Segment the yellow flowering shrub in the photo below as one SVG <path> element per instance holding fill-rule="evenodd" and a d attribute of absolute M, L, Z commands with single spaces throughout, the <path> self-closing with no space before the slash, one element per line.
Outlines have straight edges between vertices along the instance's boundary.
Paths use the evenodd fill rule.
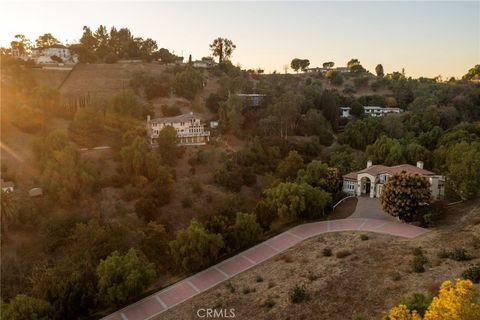
<path fill-rule="evenodd" d="M 457 280 L 455 287 L 452 282 L 448 281 L 443 282 L 438 296 L 434 298 L 431 304 L 425 313 L 424 320 L 437 320 L 441 319 L 450 320 L 476 320 L 480 319 L 480 305 L 478 292 L 473 287 L 473 283 L 469 280 Z"/>
<path fill-rule="evenodd" d="M 406 305 L 402 304 L 400 304 L 400 305 L 393 308 L 389 311 L 388 315 L 384 316 L 383 320 L 421 320 L 420 314 L 419 316 L 416 311 L 410 312 Z"/>
<path fill-rule="evenodd" d="M 473 286 L 473 283 L 469 280 L 458 280 L 454 286 L 451 281 L 446 281 L 442 283 L 438 296 L 434 297 L 424 316 L 423 320 L 480 320 L 480 302 L 479 294 Z M 383 320 L 422 320 L 422 318 L 415 310 L 411 311 L 403 303 L 390 310 L 388 314 L 383 317 Z"/>

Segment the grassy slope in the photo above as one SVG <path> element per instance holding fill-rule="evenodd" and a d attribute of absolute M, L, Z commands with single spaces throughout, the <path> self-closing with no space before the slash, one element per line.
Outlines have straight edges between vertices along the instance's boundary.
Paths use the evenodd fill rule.
<path fill-rule="evenodd" d="M 155 319 L 194 319 L 196 310 L 202 307 L 235 308 L 236 319 L 320 319 L 339 320 L 352 319 L 361 314 L 375 319 L 380 317 L 382 313 L 398 303 L 400 299 L 413 292 L 428 292 L 435 294 L 440 283 L 445 280 L 456 278 L 469 266 L 480 262 L 480 199 L 451 207 L 447 215 L 438 226 L 425 235 L 412 240 L 371 233 L 369 241 L 361 241 L 358 233 L 349 232 L 329 234 L 308 240 L 290 249 L 284 254 L 235 277 L 231 282 L 236 289 L 233 293 L 222 284 L 170 310 Z M 452 249 L 458 247 L 464 247 L 478 258 L 471 261 L 459 262 L 438 258 L 437 253 L 441 248 Z M 426 272 L 418 274 L 411 271 L 412 249 L 421 246 L 429 260 Z M 298 284 L 305 284 L 310 299 L 299 304 L 291 304 L 288 299 L 288 290 Z M 349 250 L 352 254 L 346 258 L 324 257 L 321 250 L 326 247 L 331 247 L 334 253 L 343 250 Z M 264 306 L 265 301 L 270 298 L 276 304 L 271 308 Z M 247 294 L 242 293 L 245 287 L 256 290 Z M 256 275 L 263 277 L 263 282 L 256 282 Z M 474 235 L 478 237 L 474 247 Z"/>

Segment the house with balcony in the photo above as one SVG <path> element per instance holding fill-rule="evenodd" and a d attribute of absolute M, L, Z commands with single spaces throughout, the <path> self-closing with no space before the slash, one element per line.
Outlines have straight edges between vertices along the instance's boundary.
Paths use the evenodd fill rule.
<path fill-rule="evenodd" d="M 394 174 L 404 172 L 415 175 L 419 175 L 424 177 L 429 180 L 432 198 L 437 199 L 443 198 L 444 194 L 444 185 L 445 181 L 444 177 L 431 171 L 424 169 L 422 161 L 418 161 L 416 166 L 405 164 L 395 166 L 373 165 L 372 161 L 368 160 L 366 168 L 359 171 L 354 171 L 343 176 L 343 185 L 342 190 L 345 194 L 360 196 L 365 196 L 373 198 L 379 198 L 382 192 L 383 186 L 387 182 L 389 177 Z"/>
<path fill-rule="evenodd" d="M 161 130 L 168 126 L 173 127 L 177 133 L 178 145 L 183 145 L 187 146 L 192 145 L 205 145 L 209 140 L 210 136 L 210 132 L 205 129 L 205 124 L 202 123 L 200 118 L 192 112 L 172 117 L 167 117 L 151 119 L 149 115 L 147 118 L 146 127 L 148 136 L 152 145 L 156 145 L 156 141 L 158 138 Z"/>
<path fill-rule="evenodd" d="M 400 108 L 373 106 L 364 106 L 364 113 L 366 116 L 375 117 L 382 117 L 388 114 L 393 113 L 401 113 L 404 111 Z M 339 115 L 343 118 L 348 118 L 351 116 L 350 111 L 350 107 L 342 107 L 340 108 L 341 114 Z"/>

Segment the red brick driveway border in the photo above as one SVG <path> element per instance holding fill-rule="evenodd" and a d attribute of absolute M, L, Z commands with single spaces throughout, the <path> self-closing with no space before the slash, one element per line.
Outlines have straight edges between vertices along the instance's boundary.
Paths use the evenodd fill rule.
<path fill-rule="evenodd" d="M 188 300 L 194 296 L 207 290 L 265 261 L 308 238 L 326 233 L 348 231 L 362 231 L 379 233 L 408 238 L 413 238 L 428 232 L 428 230 L 400 222 L 372 219 L 349 218 L 345 219 L 315 222 L 296 226 L 232 257 L 172 285 L 116 312 L 101 320 L 148 320 L 177 305 Z"/>

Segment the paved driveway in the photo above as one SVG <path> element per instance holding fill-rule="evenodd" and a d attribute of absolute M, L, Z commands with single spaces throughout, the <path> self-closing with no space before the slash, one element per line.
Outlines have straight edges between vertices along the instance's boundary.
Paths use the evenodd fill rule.
<path fill-rule="evenodd" d="M 389 221 L 397 221 L 396 218 L 386 213 L 381 209 L 380 202 L 378 198 L 361 197 L 357 197 L 358 201 L 354 213 L 347 218 L 358 218 L 373 219 Z"/>
<path fill-rule="evenodd" d="M 239 274 L 286 250 L 304 240 L 314 236 L 330 232 L 353 231 L 375 232 L 408 238 L 416 237 L 428 231 L 428 230 L 396 221 L 379 210 L 378 203 L 375 199 L 359 198 L 358 211 L 353 214 L 377 215 L 377 219 L 350 217 L 346 219 L 315 222 L 296 226 L 280 234 L 211 267 L 174 284 L 110 315 L 103 320 L 146 320 L 154 318 L 163 312 Z"/>

